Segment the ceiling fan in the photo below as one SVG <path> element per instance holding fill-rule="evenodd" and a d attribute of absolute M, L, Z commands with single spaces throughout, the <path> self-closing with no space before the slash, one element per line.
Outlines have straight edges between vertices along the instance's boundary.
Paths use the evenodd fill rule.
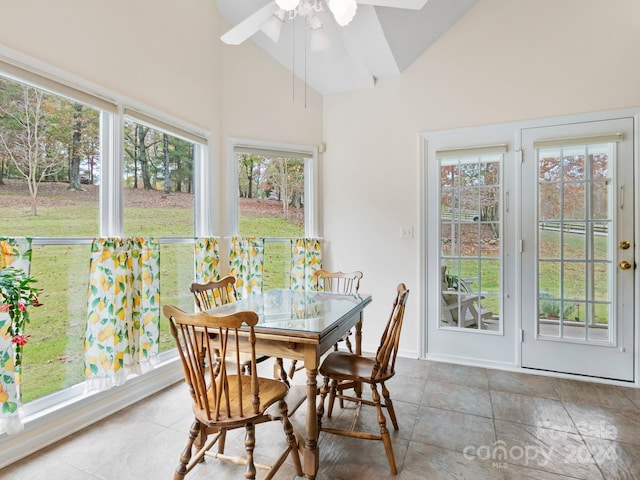
<path fill-rule="evenodd" d="M 271 40 L 277 43 L 279 39 L 282 26 L 287 19 L 292 20 L 296 17 L 303 17 L 311 31 L 310 49 L 315 52 L 329 47 L 329 38 L 322 28 L 322 24 L 316 13 L 324 11 L 324 4 L 328 7 L 338 25 L 345 26 L 349 24 L 355 15 L 358 4 L 418 10 L 426 4 L 427 0 L 272 0 L 220 37 L 225 44 L 239 45 L 261 29 Z"/>

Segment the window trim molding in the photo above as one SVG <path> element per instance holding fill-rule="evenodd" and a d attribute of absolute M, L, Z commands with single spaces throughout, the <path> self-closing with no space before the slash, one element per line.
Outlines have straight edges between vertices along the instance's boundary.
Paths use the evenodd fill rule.
<path fill-rule="evenodd" d="M 296 158 L 305 158 L 304 167 L 305 181 L 305 236 L 312 237 L 319 237 L 318 226 L 318 148 L 314 146 L 309 146 L 272 142 L 230 137 L 228 140 L 227 155 L 227 206 L 226 211 L 227 215 L 226 224 L 227 229 L 225 237 L 236 235 L 238 230 L 238 170 L 235 156 L 237 148 L 246 149 L 255 149 L 259 151 L 290 153 Z"/>

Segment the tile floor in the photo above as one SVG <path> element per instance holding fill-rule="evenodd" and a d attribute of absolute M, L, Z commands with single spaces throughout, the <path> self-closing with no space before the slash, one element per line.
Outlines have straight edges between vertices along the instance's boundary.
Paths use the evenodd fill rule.
<path fill-rule="evenodd" d="M 398 414 L 400 429 L 392 434 L 398 470 L 397 480 L 482 479 L 518 480 L 583 479 L 640 479 L 640 389 L 613 386 L 563 379 L 416 360 L 398 359 L 397 374 L 388 385 Z M 190 400 L 183 384 L 177 384 L 0 472 L 1 479 L 130 480 L 171 479 L 191 423 Z M 321 454 L 319 480 L 350 480 L 391 479 L 382 443 L 322 434 L 320 441 Z M 256 433 L 256 460 L 268 463 L 275 449 L 284 445 L 279 423 L 258 425 Z M 208 459 L 196 468 L 187 479 L 200 480 L 207 478 L 244 479 L 242 468 Z M 376 430 L 377 424 L 370 407 L 364 407 L 358 422 L 360 428 Z M 296 479 L 291 463 L 287 462 L 276 475 L 277 479 Z M 332 422 L 345 423 L 354 409 L 335 410 Z M 293 417 L 294 425 L 303 430 L 305 408 L 300 408 Z M 228 450 L 242 450 L 242 436 L 227 441 Z M 302 389 L 305 376 L 299 371 L 294 379 Z M 258 478 L 264 477 L 264 471 L 259 471 Z"/>

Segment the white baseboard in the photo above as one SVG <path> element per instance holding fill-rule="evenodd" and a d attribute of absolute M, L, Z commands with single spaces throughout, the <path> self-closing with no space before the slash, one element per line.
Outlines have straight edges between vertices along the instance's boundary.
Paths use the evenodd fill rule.
<path fill-rule="evenodd" d="M 514 363 L 488 361 L 483 359 L 454 356 L 439 354 L 429 354 L 424 357 L 425 360 L 470 366 L 511 371 L 520 371 L 519 366 Z"/>

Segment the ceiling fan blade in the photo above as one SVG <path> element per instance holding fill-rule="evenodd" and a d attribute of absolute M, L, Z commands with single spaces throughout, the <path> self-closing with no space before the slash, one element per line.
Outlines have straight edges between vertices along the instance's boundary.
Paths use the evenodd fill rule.
<path fill-rule="evenodd" d="M 356 0 L 356 3 L 366 5 L 390 7 L 407 9 L 418 10 L 422 9 L 428 0 Z"/>
<path fill-rule="evenodd" d="M 269 3 L 251 15 L 234 27 L 222 35 L 221 39 L 224 43 L 234 45 L 239 45 L 250 37 L 259 30 L 263 23 L 279 9 L 274 0 L 269 2 Z"/>

